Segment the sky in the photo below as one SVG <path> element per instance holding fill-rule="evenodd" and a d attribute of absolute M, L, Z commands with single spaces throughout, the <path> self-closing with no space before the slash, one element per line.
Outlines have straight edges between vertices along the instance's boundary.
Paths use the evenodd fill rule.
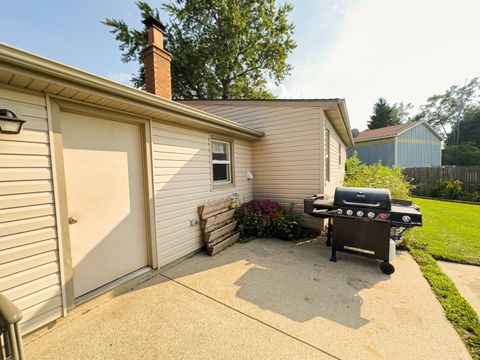
<path fill-rule="evenodd" d="M 272 93 L 281 98 L 345 98 L 352 128 L 365 129 L 375 102 L 381 95 L 391 103 L 399 102 L 412 103 L 417 109 L 429 96 L 443 92 L 449 87 L 480 75 L 480 30 L 478 23 L 480 0 L 289 0 L 295 7 L 289 18 L 295 25 L 294 38 L 298 45 L 288 60 L 295 68 L 279 87 L 269 83 Z M 85 0 L 79 1 L 53 0 L 3 1 L 1 6 L 3 15 L 0 24 L 0 41 L 28 51 L 128 85 L 131 74 L 136 71 L 137 64 L 125 64 L 121 62 L 118 44 L 101 21 L 107 17 L 124 19 L 129 25 L 137 28 L 141 26 L 139 15 L 133 0 Z M 157 6 L 161 1 L 149 0 L 150 5 Z"/>

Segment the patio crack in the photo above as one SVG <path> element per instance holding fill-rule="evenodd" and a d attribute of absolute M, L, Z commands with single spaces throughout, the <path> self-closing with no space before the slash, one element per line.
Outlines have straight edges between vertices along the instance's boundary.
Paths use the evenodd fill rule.
<path fill-rule="evenodd" d="M 217 299 L 185 284 L 174 279 L 164 274 L 160 273 L 160 275 L 177 284 L 185 288 L 211 300 L 225 307 L 261 324 L 294 340 L 299 342 L 320 352 L 334 359 L 341 360 L 342 359 L 300 338 L 295 336 L 272 325 L 240 310 Z"/>

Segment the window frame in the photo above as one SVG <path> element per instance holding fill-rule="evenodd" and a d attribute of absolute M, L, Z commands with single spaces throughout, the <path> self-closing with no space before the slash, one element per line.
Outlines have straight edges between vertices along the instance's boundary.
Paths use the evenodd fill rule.
<path fill-rule="evenodd" d="M 339 142 L 338 146 L 339 158 L 339 165 L 343 164 L 342 163 L 342 146 L 340 142 Z"/>
<path fill-rule="evenodd" d="M 230 187 L 234 186 L 235 182 L 234 163 L 234 139 L 221 138 L 212 136 L 210 138 L 210 154 L 211 182 L 212 190 L 220 188 Z M 213 160 L 213 143 L 221 143 L 227 145 L 227 154 L 228 160 Z M 224 164 L 228 165 L 228 180 L 214 180 L 214 164 Z"/>

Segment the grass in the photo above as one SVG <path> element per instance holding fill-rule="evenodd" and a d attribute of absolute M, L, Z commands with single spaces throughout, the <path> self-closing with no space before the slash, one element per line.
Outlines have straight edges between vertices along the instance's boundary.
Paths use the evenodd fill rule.
<path fill-rule="evenodd" d="M 420 228 L 416 228 L 411 231 L 416 240 L 426 245 L 426 249 L 434 258 L 438 259 L 467 264 L 480 265 L 480 205 L 474 205 L 416 198 L 412 201 L 421 207 L 421 211 L 423 216 L 423 226 Z"/>
<path fill-rule="evenodd" d="M 470 264 L 480 265 L 480 240 L 475 236 L 478 232 L 480 221 L 477 217 L 480 215 L 480 206 L 454 203 L 423 199 L 414 199 L 414 203 L 421 207 L 423 218 L 423 227 L 415 229 L 405 235 L 404 243 L 418 264 L 424 276 L 430 285 L 434 293 L 444 309 L 446 316 L 465 344 L 473 359 L 480 360 L 480 321 L 476 312 L 460 294 L 452 281 L 441 269 L 434 258 Z"/>
<path fill-rule="evenodd" d="M 473 359 L 480 360 L 480 321 L 476 312 L 460 294 L 451 279 L 441 270 L 436 261 L 425 248 L 425 244 L 418 242 L 411 234 L 407 234 L 405 241 L 406 246 L 418 264 L 424 276 L 430 285 L 434 293 L 444 309 L 446 316 L 465 344 Z"/>

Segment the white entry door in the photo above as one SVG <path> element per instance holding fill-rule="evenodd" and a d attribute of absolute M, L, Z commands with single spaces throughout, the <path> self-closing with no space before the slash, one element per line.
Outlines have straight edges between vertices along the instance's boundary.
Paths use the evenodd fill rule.
<path fill-rule="evenodd" d="M 71 251 L 75 298 L 147 265 L 147 247 L 141 129 L 138 125 L 96 118 L 88 116 L 62 112 L 61 124 L 63 140 L 64 162 Z"/>

